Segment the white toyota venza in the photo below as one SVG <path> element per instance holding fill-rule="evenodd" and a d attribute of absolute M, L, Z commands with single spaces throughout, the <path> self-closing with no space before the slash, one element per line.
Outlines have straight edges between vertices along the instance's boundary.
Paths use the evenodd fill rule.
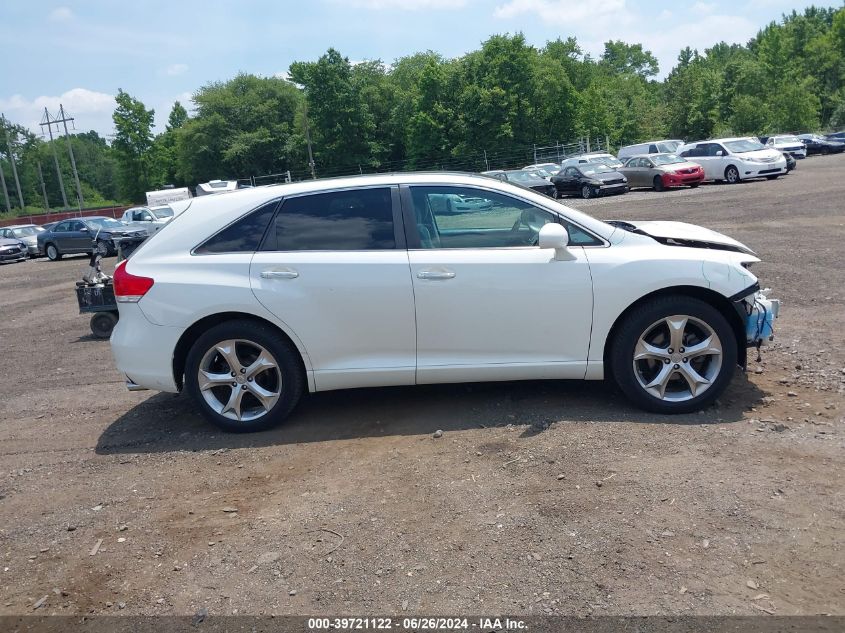
<path fill-rule="evenodd" d="M 689 412 L 708 405 L 726 388 L 737 366 L 745 366 L 747 348 L 770 339 L 780 303 L 765 298 L 748 266 L 758 260 L 746 246 L 717 232 L 679 222 L 603 222 L 516 185 L 474 175 L 430 173 L 370 176 L 286 184 L 200 198 L 143 244 L 113 275 L 120 317 L 111 339 L 114 358 L 130 389 L 188 390 L 207 419 L 229 431 L 252 431 L 276 425 L 291 413 L 305 390 L 313 392 L 360 387 L 533 379 L 613 379 L 632 402 L 659 414 Z M 448 202 L 457 198 L 484 201 L 461 209 Z"/>

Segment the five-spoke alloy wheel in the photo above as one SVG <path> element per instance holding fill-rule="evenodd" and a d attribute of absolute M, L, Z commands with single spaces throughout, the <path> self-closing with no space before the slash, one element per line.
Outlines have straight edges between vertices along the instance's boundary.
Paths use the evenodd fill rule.
<path fill-rule="evenodd" d="M 206 418 L 222 428 L 232 431 L 254 431 L 268 428 L 282 421 L 293 410 L 305 386 L 295 347 L 281 333 L 262 323 L 238 320 L 226 322 L 210 329 L 195 342 L 188 355 L 185 371 L 186 386 L 201 408 Z"/>
<path fill-rule="evenodd" d="M 661 413 L 681 413 L 697 410 L 712 402 L 724 389 L 730 381 L 737 361 L 737 347 L 736 336 L 726 318 L 715 308 L 699 299 L 679 296 L 658 298 L 634 308 L 621 323 L 611 344 L 608 356 L 614 378 L 624 393 L 641 407 Z"/>

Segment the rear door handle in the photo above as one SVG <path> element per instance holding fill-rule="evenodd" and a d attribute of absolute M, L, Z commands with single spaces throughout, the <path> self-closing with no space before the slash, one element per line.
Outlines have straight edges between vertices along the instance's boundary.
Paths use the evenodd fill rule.
<path fill-rule="evenodd" d="M 417 273 L 417 278 L 425 280 L 445 280 L 454 278 L 456 275 L 456 273 L 452 271 L 444 271 L 422 270 Z"/>
<path fill-rule="evenodd" d="M 265 270 L 260 273 L 261 278 L 268 279 L 294 279 L 300 275 L 297 271 L 289 269 L 282 270 L 278 270 L 268 269 L 270 270 Z"/>

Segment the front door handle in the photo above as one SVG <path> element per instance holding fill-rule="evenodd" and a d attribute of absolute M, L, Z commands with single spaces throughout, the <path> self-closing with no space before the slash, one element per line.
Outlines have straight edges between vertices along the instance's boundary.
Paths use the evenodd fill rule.
<path fill-rule="evenodd" d="M 268 279 L 294 279 L 300 275 L 297 271 L 289 269 L 284 270 L 280 270 L 268 269 L 270 270 L 265 270 L 260 273 L 261 278 Z"/>
<path fill-rule="evenodd" d="M 417 278 L 425 280 L 445 280 L 454 278 L 456 275 L 456 273 L 452 271 L 442 271 L 426 270 L 422 270 L 417 273 Z"/>

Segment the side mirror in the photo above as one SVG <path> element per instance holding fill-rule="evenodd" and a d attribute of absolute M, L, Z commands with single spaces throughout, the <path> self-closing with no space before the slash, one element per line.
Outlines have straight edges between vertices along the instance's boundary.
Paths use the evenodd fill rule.
<path fill-rule="evenodd" d="M 724 156 L 724 151 L 720 150 L 719 149 L 716 153 L 716 156 Z"/>
<path fill-rule="evenodd" d="M 555 260 L 570 260 L 574 258 L 567 248 L 569 241 L 568 231 L 562 225 L 555 223 L 547 223 L 539 230 L 538 244 L 541 249 L 555 249 Z"/>
<path fill-rule="evenodd" d="M 81 232 L 87 232 L 90 230 L 86 227 L 83 227 L 79 229 Z"/>

